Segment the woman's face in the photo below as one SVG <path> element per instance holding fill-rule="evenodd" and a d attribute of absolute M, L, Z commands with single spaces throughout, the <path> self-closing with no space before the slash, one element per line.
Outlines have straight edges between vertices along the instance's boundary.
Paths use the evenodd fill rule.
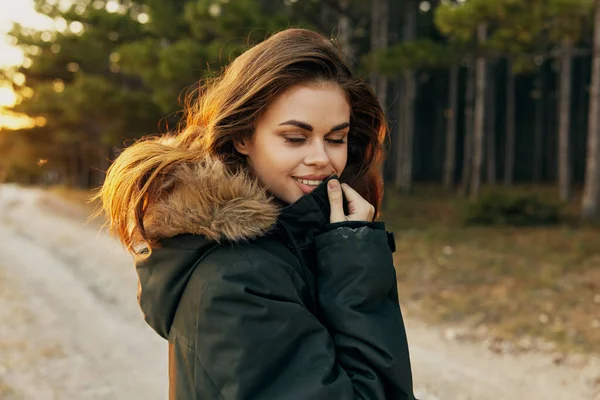
<path fill-rule="evenodd" d="M 311 191 L 327 177 L 333 174 L 341 175 L 346 165 L 348 148 L 348 135 L 351 109 L 346 94 L 336 83 L 323 83 L 311 85 L 300 85 L 292 87 L 276 98 L 258 120 L 253 138 L 249 141 L 238 142 L 234 145 L 240 153 L 248 156 L 248 162 L 260 182 L 275 196 L 289 205 Z"/>

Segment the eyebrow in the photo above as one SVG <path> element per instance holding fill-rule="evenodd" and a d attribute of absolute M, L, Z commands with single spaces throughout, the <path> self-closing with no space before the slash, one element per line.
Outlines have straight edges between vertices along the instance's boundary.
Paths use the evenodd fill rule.
<path fill-rule="evenodd" d="M 313 126 L 305 122 L 294 120 L 289 120 L 279 124 L 279 126 L 286 125 L 288 125 L 295 126 L 307 131 L 313 132 L 314 129 Z M 336 131 L 338 131 L 346 128 L 350 126 L 349 122 L 345 122 L 340 124 L 339 124 L 332 127 L 329 133 Z"/>

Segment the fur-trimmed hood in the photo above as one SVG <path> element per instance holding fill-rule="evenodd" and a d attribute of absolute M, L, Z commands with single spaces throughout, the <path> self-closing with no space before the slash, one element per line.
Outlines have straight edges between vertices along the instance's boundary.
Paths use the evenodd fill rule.
<path fill-rule="evenodd" d="M 135 258 L 136 271 L 139 277 L 138 292 L 138 302 L 148 324 L 163 337 L 167 339 L 181 297 L 198 262 L 222 243 L 247 241 L 264 236 L 276 226 L 282 206 L 247 172 L 231 173 L 223 162 L 215 157 L 205 156 L 198 161 L 177 163 L 162 178 L 158 196 L 148 202 L 144 216 L 144 227 L 147 238 L 160 245 L 148 252 L 145 245 L 140 243 L 140 251 Z M 161 139 L 159 144 L 171 146 L 171 142 Z"/>
<path fill-rule="evenodd" d="M 144 226 L 148 238 L 158 241 L 182 234 L 202 235 L 210 240 L 220 242 L 224 240 L 235 242 L 252 239 L 265 235 L 275 224 L 281 208 L 277 201 L 261 186 L 257 180 L 244 171 L 234 174 L 229 172 L 224 163 L 215 157 L 205 156 L 200 162 L 193 164 L 183 163 L 170 172 L 168 179 L 163 184 L 165 195 L 149 203 L 144 216 Z"/>
<path fill-rule="evenodd" d="M 144 251 L 135 259 L 136 269 L 139 278 L 138 301 L 148 324 L 164 338 L 168 337 L 181 298 L 196 268 L 203 259 L 222 246 L 224 250 L 217 258 L 222 261 L 231 243 L 249 241 L 271 235 L 289 243 L 300 252 L 308 249 L 314 238 L 329 221 L 330 212 L 326 188 L 327 182 L 337 176 L 329 177 L 309 194 L 305 195 L 293 204 L 284 206 L 267 192 L 255 179 L 245 172 L 235 174 L 229 173 L 224 163 L 213 157 L 205 157 L 199 162 L 177 164 L 161 182 L 160 196 L 148 203 L 144 219 L 144 227 L 148 238 L 161 244 L 148 253 Z"/>

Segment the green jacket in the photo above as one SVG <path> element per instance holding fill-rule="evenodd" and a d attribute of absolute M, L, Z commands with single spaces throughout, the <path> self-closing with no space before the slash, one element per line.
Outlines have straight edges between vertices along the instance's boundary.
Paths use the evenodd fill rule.
<path fill-rule="evenodd" d="M 206 165 L 189 168 L 176 177 L 168 196 L 147 213 L 149 232 L 156 237 L 165 236 L 149 256 L 135 261 L 140 283 L 138 299 L 147 323 L 169 342 L 169 365 L 170 399 L 237 400 L 414 399 L 409 354 L 404 324 L 398 302 L 396 279 L 392 256 L 394 239 L 385 231 L 382 223 L 350 222 L 329 224 L 329 207 L 325 182 L 292 205 L 282 208 L 246 177 L 231 176 L 214 159 Z M 217 165 L 217 176 L 206 177 L 207 170 Z M 195 187 L 199 182 L 209 186 Z"/>

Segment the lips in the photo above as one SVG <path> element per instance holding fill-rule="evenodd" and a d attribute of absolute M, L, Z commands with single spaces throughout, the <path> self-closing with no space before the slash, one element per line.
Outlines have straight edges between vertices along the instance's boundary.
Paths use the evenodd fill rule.
<path fill-rule="evenodd" d="M 311 186 L 317 186 L 324 181 L 322 180 L 324 179 L 303 179 L 295 177 L 294 178 L 295 180 L 303 184 Z"/>
<path fill-rule="evenodd" d="M 311 192 L 321 183 L 322 183 L 322 180 L 318 181 L 308 180 L 308 181 L 303 179 L 301 180 L 297 178 L 293 178 L 293 179 L 297 185 L 304 194 L 307 194 Z M 313 183 L 314 182 L 318 182 L 315 184 L 307 184 L 302 182 L 309 182 Z"/>

